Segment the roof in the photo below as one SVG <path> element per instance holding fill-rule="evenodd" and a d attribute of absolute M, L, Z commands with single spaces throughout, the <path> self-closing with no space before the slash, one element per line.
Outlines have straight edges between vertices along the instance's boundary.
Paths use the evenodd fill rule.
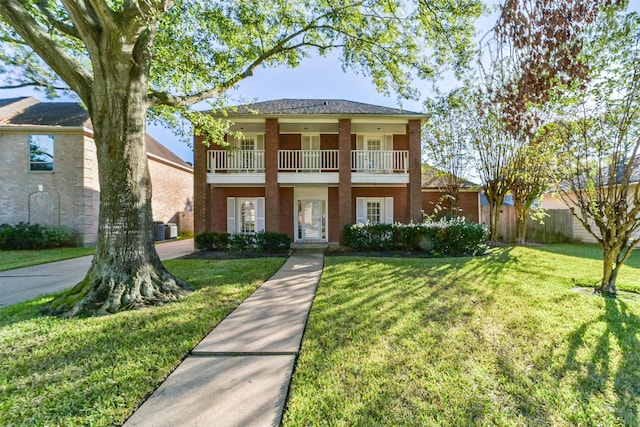
<path fill-rule="evenodd" d="M 428 165 L 423 165 L 422 172 L 421 185 L 423 189 L 437 189 L 442 188 L 448 185 L 450 175 L 445 172 Z M 463 178 L 457 177 L 457 181 L 462 189 L 480 189 L 479 185 Z"/>
<path fill-rule="evenodd" d="M 0 126 L 31 126 L 92 127 L 87 110 L 78 102 L 40 102 L 32 97 L 16 98 L 0 99 Z M 180 158 L 159 142 L 147 134 L 146 136 L 147 154 L 151 155 L 182 167 L 192 169 L 191 165 Z"/>
<path fill-rule="evenodd" d="M 158 157 L 186 168 L 192 169 L 193 166 L 181 159 L 166 147 L 149 135 L 147 133 L 146 138 L 147 154 Z"/>
<path fill-rule="evenodd" d="M 381 106 L 346 100 L 338 99 L 279 99 L 274 100 L 258 102 L 236 106 L 236 111 L 228 110 L 229 115 L 251 115 L 255 114 L 264 115 L 366 115 L 405 116 L 412 116 L 427 117 L 421 113 L 413 112 L 400 109 Z"/>
<path fill-rule="evenodd" d="M 89 115 L 85 108 L 79 103 L 71 102 L 37 102 L 15 113 L 0 118 L 0 124 L 5 125 L 28 125 L 51 126 L 59 126 L 78 127 L 83 126 L 89 121 Z"/>

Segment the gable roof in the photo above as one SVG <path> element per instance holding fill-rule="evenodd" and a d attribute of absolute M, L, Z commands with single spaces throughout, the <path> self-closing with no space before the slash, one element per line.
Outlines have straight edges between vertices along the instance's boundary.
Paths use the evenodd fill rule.
<path fill-rule="evenodd" d="M 352 101 L 339 99 L 278 99 L 273 100 L 258 102 L 236 106 L 237 111 L 228 111 L 229 116 L 238 115 L 273 115 L 284 116 L 315 115 L 342 115 L 346 116 L 361 115 L 372 116 L 370 115 L 402 116 L 427 117 L 423 114 L 399 109 Z"/>
<path fill-rule="evenodd" d="M 31 104 L 20 110 L 0 118 L 0 124 L 7 125 L 26 125 L 49 126 L 57 126 L 78 127 L 88 125 L 89 119 L 89 114 L 80 103 L 72 102 L 37 102 Z"/>
<path fill-rule="evenodd" d="M 83 127 L 91 128 L 91 123 L 88 112 L 79 102 L 40 102 L 32 97 L 0 99 L 0 126 L 38 126 Z M 146 136 L 147 154 L 174 165 L 192 170 L 192 166 L 181 159 L 166 147 L 147 134 Z"/>
<path fill-rule="evenodd" d="M 422 189 L 438 189 L 446 186 L 448 182 L 448 174 L 445 172 L 428 165 L 422 165 L 421 183 Z M 457 181 L 462 189 L 476 189 L 480 190 L 480 185 L 467 180 L 463 178 L 457 177 Z"/>
<path fill-rule="evenodd" d="M 181 159 L 166 147 L 149 135 L 147 134 L 145 138 L 146 142 L 147 150 L 147 154 L 153 157 L 156 157 L 169 162 L 188 169 L 193 170 L 193 166 Z"/>

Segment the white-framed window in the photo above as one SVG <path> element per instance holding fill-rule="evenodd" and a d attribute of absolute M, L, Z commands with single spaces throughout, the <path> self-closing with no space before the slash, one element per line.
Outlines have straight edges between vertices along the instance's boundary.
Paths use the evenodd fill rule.
<path fill-rule="evenodd" d="M 254 171 L 264 169 L 264 134 L 243 134 L 242 137 L 234 138 L 232 142 L 232 150 L 229 157 L 231 162 L 230 169 L 245 171 Z"/>
<path fill-rule="evenodd" d="M 50 172 L 54 170 L 54 135 L 38 134 L 32 134 L 29 138 L 30 171 L 43 171 Z"/>
<path fill-rule="evenodd" d="M 245 198 L 227 197 L 227 233 L 240 233 L 245 234 L 263 231 L 264 229 L 265 206 L 264 197 L 252 198 Z"/>
<path fill-rule="evenodd" d="M 393 167 L 393 135 L 389 134 L 358 134 L 356 138 L 356 169 L 361 171 L 377 173 L 391 170 Z"/>
<path fill-rule="evenodd" d="M 394 222 L 393 205 L 393 197 L 375 198 L 366 198 L 358 197 L 356 200 L 356 223 L 369 223 L 373 224 L 384 223 L 392 224 Z"/>

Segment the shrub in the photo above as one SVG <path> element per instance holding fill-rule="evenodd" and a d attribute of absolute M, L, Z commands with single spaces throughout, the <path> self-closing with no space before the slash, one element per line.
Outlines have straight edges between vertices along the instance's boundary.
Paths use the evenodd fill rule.
<path fill-rule="evenodd" d="M 7 224 L 0 225 L 0 249 L 5 250 L 17 250 L 40 249 L 60 247 L 70 242 L 71 236 L 65 228 L 61 227 L 20 222 L 20 223 L 14 226 Z"/>
<path fill-rule="evenodd" d="M 468 222 L 461 218 L 451 218 L 434 221 L 429 221 L 419 224 L 358 224 L 344 226 L 343 244 L 356 250 L 366 251 L 377 250 L 397 250 L 420 251 L 432 254 L 461 255 L 478 255 L 485 252 L 488 233 L 485 226 Z"/>
<path fill-rule="evenodd" d="M 281 233 L 271 232 L 260 232 L 256 234 L 256 248 L 258 251 L 273 252 L 285 252 L 289 250 L 291 245 L 291 239 L 289 235 Z"/>
<path fill-rule="evenodd" d="M 236 233 L 233 234 L 205 231 L 195 235 L 195 244 L 198 249 L 208 250 L 231 251 L 238 251 L 243 252 L 247 251 L 270 252 L 285 252 L 290 249 L 291 239 L 289 235 L 280 233 L 270 232 L 262 232 L 246 234 Z"/>

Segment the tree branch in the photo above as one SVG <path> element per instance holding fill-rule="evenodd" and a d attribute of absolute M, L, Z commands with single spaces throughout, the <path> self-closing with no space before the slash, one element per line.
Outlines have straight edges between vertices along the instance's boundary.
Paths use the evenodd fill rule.
<path fill-rule="evenodd" d="M 20 0 L 0 0 L 0 14 L 32 48 L 80 97 L 84 102 L 88 100 L 92 85 L 93 79 L 89 71 L 81 64 L 74 59 L 51 38 L 25 8 Z"/>
<path fill-rule="evenodd" d="M 42 13 L 45 17 L 48 23 L 54 28 L 63 33 L 67 35 L 75 38 L 80 39 L 80 36 L 75 26 L 67 24 L 58 20 L 49 8 L 49 3 L 45 0 L 38 0 L 37 6 Z"/>
<path fill-rule="evenodd" d="M 44 82 L 34 81 L 29 82 L 25 82 L 17 84 L 11 85 L 4 85 L 0 86 L 0 89 L 15 89 L 34 86 L 39 87 L 51 88 L 52 89 L 64 91 L 71 91 L 72 89 L 68 87 L 56 86 L 48 84 Z"/>

